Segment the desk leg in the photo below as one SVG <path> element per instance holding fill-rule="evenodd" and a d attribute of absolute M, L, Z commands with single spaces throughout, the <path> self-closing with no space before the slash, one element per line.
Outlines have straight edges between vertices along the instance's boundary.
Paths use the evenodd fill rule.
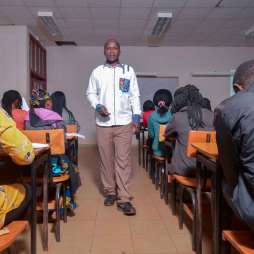
<path fill-rule="evenodd" d="M 141 165 L 141 145 L 140 134 L 141 130 L 138 134 L 138 161 L 140 167 Z"/>
<path fill-rule="evenodd" d="M 142 165 L 144 169 L 145 167 L 145 151 L 143 147 L 145 143 L 145 133 L 146 132 L 142 131 L 142 141 L 141 145 L 142 149 Z"/>
<path fill-rule="evenodd" d="M 32 201 L 31 208 L 32 206 L 31 217 L 31 254 L 36 254 L 36 228 L 37 220 L 36 203 L 37 196 L 36 193 L 36 171 L 35 162 L 33 162 L 31 166 L 31 175 L 32 181 L 31 185 L 32 189 Z"/>
<path fill-rule="evenodd" d="M 197 170 L 196 174 L 198 186 L 197 187 L 197 208 L 196 206 L 197 212 L 196 216 L 197 220 L 197 224 L 196 231 L 197 229 L 196 245 L 196 250 L 197 254 L 202 254 L 202 195 L 201 191 L 202 187 L 202 178 L 201 174 L 202 168 L 201 169 L 201 164 L 197 159 Z"/>
<path fill-rule="evenodd" d="M 212 197 L 213 209 L 212 213 L 213 223 L 213 253 L 216 254 L 220 254 L 221 252 L 221 240 L 222 236 L 221 219 L 221 194 L 221 174 L 220 176 L 221 169 L 217 167 L 216 171 L 213 175 Z"/>
<path fill-rule="evenodd" d="M 48 250 L 48 185 L 49 167 L 50 163 L 49 162 L 49 158 L 45 164 L 45 165 L 43 177 L 43 250 L 46 251 Z"/>

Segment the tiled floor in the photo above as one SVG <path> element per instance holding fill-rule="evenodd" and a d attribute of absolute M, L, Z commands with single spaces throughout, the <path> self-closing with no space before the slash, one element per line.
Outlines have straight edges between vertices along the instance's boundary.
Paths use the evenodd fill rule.
<path fill-rule="evenodd" d="M 132 183 L 132 191 L 135 198 L 133 202 L 137 210 L 137 215 L 133 217 L 126 217 L 121 212 L 117 211 L 116 206 L 110 207 L 104 207 L 103 202 L 103 198 L 98 189 L 98 171 L 97 162 L 98 156 L 95 147 L 89 147 L 80 149 L 80 167 L 83 184 L 77 196 L 79 206 L 76 211 L 76 216 L 68 219 L 68 224 L 61 223 L 62 240 L 59 244 L 55 241 L 53 233 L 49 233 L 49 249 L 48 253 L 57 254 L 130 254 L 191 254 L 191 240 L 189 231 L 185 228 L 181 232 L 178 228 L 177 217 L 172 216 L 169 209 L 159 197 L 159 193 L 155 189 L 147 175 L 143 169 L 137 166 L 137 158 L 134 157 L 134 171 Z M 27 235 L 27 241 L 26 245 L 20 240 L 17 253 L 26 254 L 29 242 L 29 235 Z M 38 237 L 38 254 L 43 253 L 39 236 Z"/>

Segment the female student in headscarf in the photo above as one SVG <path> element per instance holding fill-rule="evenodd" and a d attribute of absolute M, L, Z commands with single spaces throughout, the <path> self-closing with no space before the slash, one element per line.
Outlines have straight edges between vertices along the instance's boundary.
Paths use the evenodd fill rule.
<path fill-rule="evenodd" d="M 63 127 L 62 123 L 61 123 L 63 119 L 60 115 L 52 110 L 52 104 L 51 99 L 49 93 L 42 89 L 33 89 L 30 102 L 31 106 L 29 113 L 26 118 L 26 127 L 27 129 L 34 128 L 38 128 Z M 57 126 L 60 124 L 62 126 Z"/>
<path fill-rule="evenodd" d="M 170 172 L 185 176 L 191 176 L 195 174 L 196 163 L 195 158 L 191 158 L 187 157 L 186 152 L 187 145 L 188 139 L 188 134 L 190 130 L 213 130 L 213 113 L 207 109 L 203 108 L 202 107 L 203 98 L 198 89 L 193 85 L 188 85 L 179 90 L 176 95 L 174 99 L 173 107 L 174 113 L 172 119 L 167 126 L 165 133 L 165 137 L 176 137 L 175 149 L 174 149 L 170 167 L 169 170 Z"/>
<path fill-rule="evenodd" d="M 152 113 L 148 120 L 148 134 L 149 136 L 152 140 L 152 148 L 154 155 L 160 156 L 164 156 L 165 152 L 162 147 L 160 141 L 159 143 L 160 125 L 166 125 L 171 120 L 172 116 L 170 112 L 169 113 L 169 108 L 172 102 L 172 96 L 170 91 L 166 89 L 161 89 L 155 92 L 153 99 L 153 102 L 156 107 L 156 111 Z"/>

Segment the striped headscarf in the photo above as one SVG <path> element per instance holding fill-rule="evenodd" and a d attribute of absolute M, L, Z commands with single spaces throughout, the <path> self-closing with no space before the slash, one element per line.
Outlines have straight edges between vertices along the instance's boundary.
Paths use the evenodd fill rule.
<path fill-rule="evenodd" d="M 45 103 L 49 98 L 50 100 L 50 96 L 48 92 L 42 89 L 40 89 L 36 88 L 32 90 L 32 93 L 30 102 L 32 107 L 44 107 Z"/>

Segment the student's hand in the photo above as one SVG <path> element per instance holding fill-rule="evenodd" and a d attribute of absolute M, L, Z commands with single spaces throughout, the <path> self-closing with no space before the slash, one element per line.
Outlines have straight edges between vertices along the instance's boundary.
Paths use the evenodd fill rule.
<path fill-rule="evenodd" d="M 110 115 L 110 114 L 105 106 L 100 104 L 98 104 L 97 103 L 96 110 L 102 117 L 106 117 Z"/>
<path fill-rule="evenodd" d="M 139 132 L 140 128 L 139 129 L 140 125 L 140 115 L 134 114 L 132 117 L 133 132 L 133 133 L 137 134 Z"/>
<path fill-rule="evenodd" d="M 138 133 L 139 135 L 140 129 L 140 128 L 138 124 L 134 123 L 133 124 L 133 133 L 137 135 Z"/>

